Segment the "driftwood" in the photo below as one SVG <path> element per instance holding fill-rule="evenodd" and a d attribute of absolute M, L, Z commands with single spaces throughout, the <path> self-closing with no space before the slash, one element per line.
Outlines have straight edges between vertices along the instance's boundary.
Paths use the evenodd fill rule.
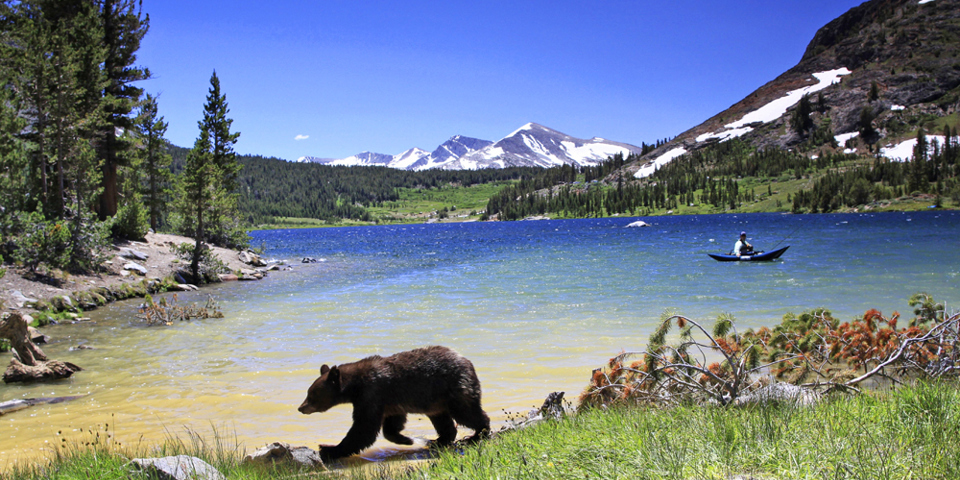
<path fill-rule="evenodd" d="M 11 400 L 3 402 L 0 402 L 0 416 L 34 406 L 41 405 L 62 403 L 85 397 L 87 395 L 78 395 L 76 396 L 55 397 L 47 398 L 32 398 Z"/>
<path fill-rule="evenodd" d="M 14 311 L 0 321 L 0 337 L 9 339 L 15 356 L 3 376 L 3 382 L 8 383 L 68 378 L 74 373 L 83 369 L 71 363 L 54 360 L 49 360 L 40 348 L 32 342 L 28 329 L 31 318 Z"/>

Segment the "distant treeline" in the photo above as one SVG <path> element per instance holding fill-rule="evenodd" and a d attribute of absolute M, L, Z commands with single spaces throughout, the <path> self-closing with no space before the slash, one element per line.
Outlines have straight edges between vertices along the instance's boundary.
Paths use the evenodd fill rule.
<path fill-rule="evenodd" d="M 356 167 L 334 166 L 312 163 L 294 163 L 271 157 L 245 155 L 237 157 L 243 168 L 239 175 L 239 209 L 244 223 L 251 225 L 273 223 L 274 217 L 312 218 L 334 222 L 343 219 L 374 221 L 367 209 L 400 199 L 400 188 L 437 188 L 445 186 L 463 186 L 517 180 L 536 177 L 543 169 L 532 167 L 517 167 L 504 169 L 407 171 L 384 167 Z M 187 149 L 171 146 L 169 150 L 174 159 L 173 168 L 175 172 L 182 168 Z"/>

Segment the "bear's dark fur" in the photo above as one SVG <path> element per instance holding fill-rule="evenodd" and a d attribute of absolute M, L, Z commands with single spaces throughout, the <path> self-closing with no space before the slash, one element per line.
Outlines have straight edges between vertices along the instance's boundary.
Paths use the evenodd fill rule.
<path fill-rule="evenodd" d="M 481 406 L 481 386 L 473 365 L 469 360 L 448 348 L 439 345 L 399 353 L 388 357 L 372 356 L 359 361 L 332 367 L 322 366 L 321 375 L 309 388 L 306 398 L 298 410 L 305 414 L 327 411 L 334 406 L 351 402 L 353 406 L 353 425 L 338 446 L 320 446 L 320 454 L 324 461 L 356 454 L 374 443 L 382 427 L 384 438 L 396 444 L 411 445 L 414 441 L 400 433 L 404 427 L 408 413 L 427 415 L 440 436 L 435 443 L 442 445 L 452 444 L 456 437 L 456 422 L 476 431 L 469 441 L 475 441 L 489 433 L 489 419 Z"/>

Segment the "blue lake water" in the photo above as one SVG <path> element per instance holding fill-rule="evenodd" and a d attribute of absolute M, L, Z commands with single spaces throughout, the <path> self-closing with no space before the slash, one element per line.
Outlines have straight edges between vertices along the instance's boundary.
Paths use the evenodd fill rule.
<path fill-rule="evenodd" d="M 62 430 L 70 432 L 113 419 L 120 437 L 155 439 L 183 427 L 201 430 L 218 424 L 250 447 L 277 440 L 298 444 L 337 443 L 351 423 L 349 406 L 306 417 L 295 411 L 320 367 L 432 344 L 448 345 L 474 361 L 484 389 L 484 404 L 496 426 L 506 414 L 536 407 L 549 392 L 563 389 L 574 400 L 594 369 L 622 350 L 640 350 L 665 309 L 710 323 L 719 313 L 733 313 L 740 329 L 776 324 L 783 315 L 826 306 L 840 319 L 847 320 L 871 308 L 909 313 L 908 296 L 923 290 L 953 307 L 960 299 L 960 212 L 932 211 L 912 213 L 796 215 L 764 214 L 654 217 L 644 218 L 652 228 L 624 228 L 633 218 L 362 227 L 253 232 L 253 245 L 266 244 L 267 256 L 289 261 L 294 270 L 274 273 L 261 282 L 221 284 L 179 299 L 202 302 L 211 293 L 219 299 L 226 318 L 183 323 L 165 328 L 144 328 L 133 320 L 137 302 L 122 302 L 94 312 L 95 324 L 56 327 L 49 332 L 58 342 L 44 349 L 49 355 L 87 367 L 71 380 L 52 385 L 0 387 L 4 399 L 90 393 L 84 400 L 30 410 L 32 414 L 0 417 L 0 460 L 32 453 Z M 757 249 L 791 245 L 781 260 L 767 263 L 719 263 L 706 254 L 729 252 L 742 229 Z M 413 435 L 435 436 L 425 418 L 408 424 Z M 97 350 L 67 351 L 78 342 L 98 346 Z M 323 259 L 319 264 L 299 264 L 302 256 Z"/>

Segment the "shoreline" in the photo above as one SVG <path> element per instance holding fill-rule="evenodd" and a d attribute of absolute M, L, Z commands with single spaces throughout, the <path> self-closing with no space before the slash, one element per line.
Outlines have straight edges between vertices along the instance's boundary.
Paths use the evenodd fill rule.
<path fill-rule="evenodd" d="M 19 272 L 9 267 L 5 275 L 0 278 L 0 313 L 16 311 L 33 316 L 47 311 L 53 313 L 68 312 L 76 314 L 95 309 L 118 300 L 143 296 L 159 291 L 179 291 L 194 290 L 201 287 L 183 282 L 177 273 L 186 267 L 173 252 L 173 247 L 182 243 L 194 243 L 192 238 L 169 234 L 148 233 L 143 241 L 120 241 L 113 244 L 106 253 L 108 258 L 104 263 L 104 272 L 78 275 L 57 270 L 40 273 Z M 231 273 L 220 276 L 221 281 L 242 280 L 258 280 L 266 274 L 266 269 L 256 267 L 241 260 L 241 252 L 214 246 L 210 246 L 215 256 L 226 265 Z"/>

